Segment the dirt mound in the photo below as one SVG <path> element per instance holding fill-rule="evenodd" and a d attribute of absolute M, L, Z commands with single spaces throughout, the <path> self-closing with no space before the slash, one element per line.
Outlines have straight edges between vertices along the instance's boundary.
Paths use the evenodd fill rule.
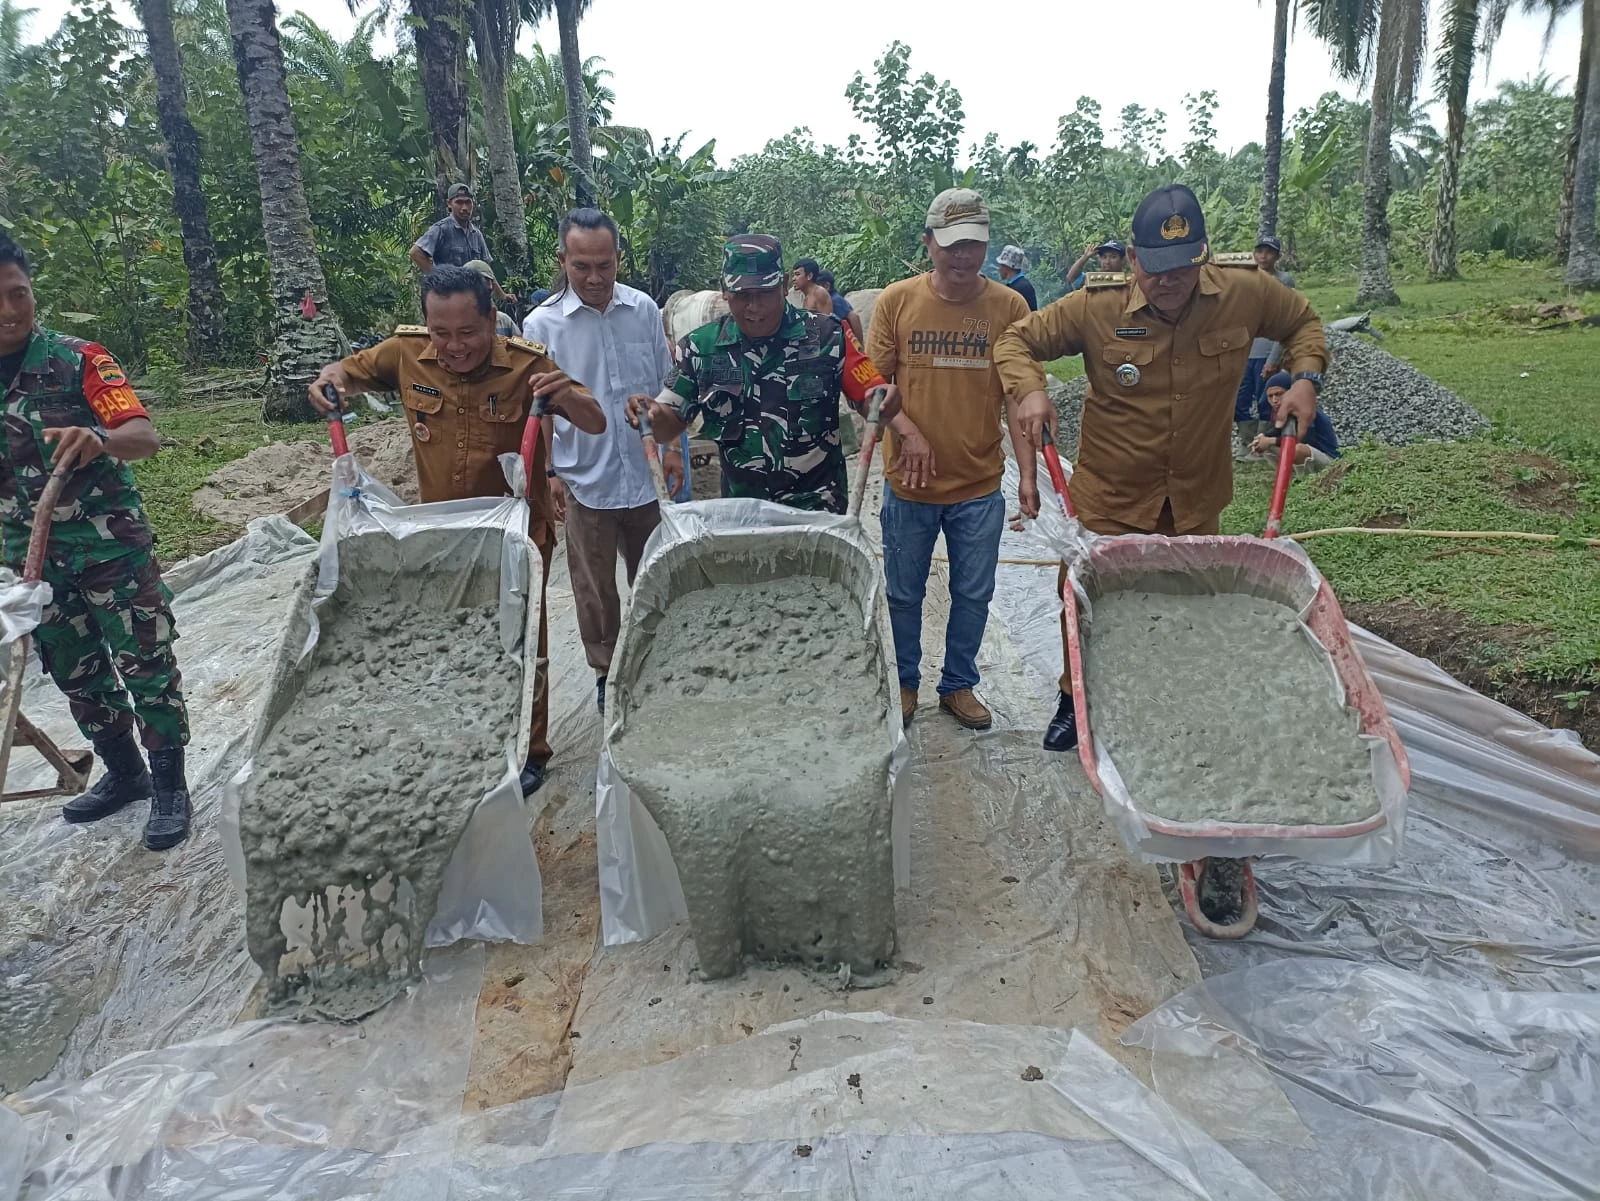
<path fill-rule="evenodd" d="M 195 509 L 220 521 L 241 525 L 257 517 L 288 512 L 328 490 L 333 456 L 326 440 L 268 444 L 214 472 L 192 498 Z M 358 426 L 350 430 L 351 447 L 366 471 L 410 504 L 419 500 L 409 425 L 397 420 Z"/>

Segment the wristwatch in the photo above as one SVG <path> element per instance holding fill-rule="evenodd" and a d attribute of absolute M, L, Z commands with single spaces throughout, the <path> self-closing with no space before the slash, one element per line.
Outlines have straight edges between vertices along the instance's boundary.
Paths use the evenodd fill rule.
<path fill-rule="evenodd" d="M 547 469 L 546 475 L 548 479 L 552 479 L 557 478 L 557 472 L 553 469 Z"/>
<path fill-rule="evenodd" d="M 1319 396 L 1323 386 L 1323 373 L 1312 371 L 1306 371 L 1293 374 L 1292 381 L 1306 380 L 1310 382 Z"/>

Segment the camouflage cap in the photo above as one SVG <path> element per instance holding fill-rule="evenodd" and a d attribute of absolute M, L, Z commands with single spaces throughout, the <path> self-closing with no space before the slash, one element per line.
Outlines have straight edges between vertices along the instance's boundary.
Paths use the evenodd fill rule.
<path fill-rule="evenodd" d="M 723 286 L 725 291 L 745 291 L 779 287 L 785 282 L 781 245 L 775 237 L 759 234 L 742 234 L 729 238 L 724 245 L 723 272 Z"/>

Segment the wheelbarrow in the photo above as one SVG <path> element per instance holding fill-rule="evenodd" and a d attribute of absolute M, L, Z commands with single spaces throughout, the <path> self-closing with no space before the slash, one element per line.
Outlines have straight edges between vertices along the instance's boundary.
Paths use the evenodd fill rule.
<path fill-rule="evenodd" d="M 1359 716 L 1361 733 L 1382 741 L 1392 755 L 1402 795 L 1409 787 L 1409 769 L 1405 753 L 1381 696 L 1354 647 L 1347 623 L 1330 586 L 1318 575 L 1315 593 L 1303 618 L 1312 635 L 1329 654 L 1347 703 Z M 1185 912 L 1198 931 L 1212 938 L 1238 939 L 1249 933 L 1258 918 L 1257 889 L 1250 857 L 1230 858 L 1207 856 L 1179 861 L 1178 884 Z M 1171 538 L 1168 545 L 1184 547 L 1183 564 L 1192 570 L 1196 547 L 1209 565 L 1237 571 L 1240 578 L 1266 578 L 1290 568 L 1303 572 L 1305 566 L 1278 539 L 1293 466 L 1297 429 L 1291 418 L 1281 437 L 1276 475 L 1263 536 L 1207 536 Z M 1389 822 L 1385 809 L 1358 822 L 1324 826 L 1293 826 L 1216 822 L 1176 822 L 1145 811 L 1133 797 L 1138 819 L 1168 846 L 1232 840 L 1268 848 L 1278 844 L 1289 854 L 1303 840 L 1352 840 L 1376 833 Z M 1099 765 L 1085 683 L 1080 600 L 1070 578 L 1062 596 L 1080 759 L 1091 784 L 1103 798 L 1108 792 Z M 1086 552 L 1089 570 L 1134 580 L 1139 572 L 1158 568 L 1148 549 L 1148 538 L 1100 538 Z M 1068 519 L 1076 519 L 1062 465 L 1047 429 L 1043 451 L 1050 478 Z M 1216 893 L 1229 899 L 1231 911 L 1223 921 L 1207 915 L 1202 902 Z M 1241 745 L 1237 753 L 1250 753 L 1251 748 Z"/>
<path fill-rule="evenodd" d="M 95 757 L 90 749 L 63 750 L 20 711 L 20 697 L 32 642 L 30 635 L 23 635 L 7 648 L 9 655 L 4 674 L 6 691 L 2 702 L 4 723 L 0 736 L 0 803 L 60 795 L 81 793 L 86 788 Z M 54 507 L 72 469 L 64 463 L 56 467 L 37 502 L 22 577 L 25 582 L 39 582 L 48 545 Z M 33 746 L 57 772 L 56 786 L 8 793 L 3 790 L 14 745 Z"/>

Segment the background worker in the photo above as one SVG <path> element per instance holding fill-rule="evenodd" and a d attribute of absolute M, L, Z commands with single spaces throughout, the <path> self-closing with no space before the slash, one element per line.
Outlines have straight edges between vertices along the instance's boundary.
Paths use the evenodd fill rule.
<path fill-rule="evenodd" d="M 1026 256 L 1022 248 L 1014 245 L 1007 245 L 997 257 L 997 275 L 1001 282 L 1020 294 L 1028 306 L 1029 311 L 1036 311 L 1038 307 L 1037 297 L 1034 287 L 1026 275 Z"/>
<path fill-rule="evenodd" d="M 660 509 L 641 439 L 626 421 L 628 396 L 654 397 L 662 388 L 674 364 L 658 307 L 648 295 L 617 282 L 620 241 L 614 219 L 593 207 L 568 212 L 558 227 L 558 253 L 566 285 L 524 321 L 527 339 L 546 345 L 548 352 L 588 384 L 606 417 L 605 431 L 591 435 L 560 416 L 547 417 L 554 452 L 547 476 L 554 518 L 565 523 L 568 565 L 586 659 L 596 676 L 596 706 L 604 714 L 607 678 L 621 623 L 616 567 L 619 550 L 631 588 L 647 539 L 660 521 Z M 678 445 L 662 448 L 669 495 L 682 483 L 686 462 Z"/>
<path fill-rule="evenodd" d="M 1247 366 L 1236 397 L 1235 420 L 1241 446 L 1271 423 L 1271 410 L 1265 396 L 1265 381 L 1279 371 L 1282 357 L 1282 345 L 1272 339 L 1258 337 L 1253 341 Z M 1252 257 L 1257 269 L 1270 273 L 1291 289 L 1295 286 L 1292 277 L 1277 269 L 1282 243 L 1273 235 L 1259 238 Z"/>
<path fill-rule="evenodd" d="M 796 261 L 792 273 L 792 283 L 801 300 L 801 307 L 810 312 L 831 314 L 834 310 L 831 294 L 818 280 L 821 268 L 814 258 L 803 258 Z"/>
<path fill-rule="evenodd" d="M 927 212 L 924 242 L 934 270 L 884 288 L 873 315 L 868 354 L 903 393 L 903 410 L 888 424 L 882 520 L 884 564 L 904 723 L 915 714 L 920 683 L 923 607 L 934 545 L 942 531 L 948 548 L 950 603 L 939 689 L 939 708 L 968 729 L 989 729 L 993 716 L 974 694 L 979 678 L 976 659 L 992 598 L 1006 504 L 1000 489 L 1004 458 L 1001 424 L 1006 395 L 990 359 L 994 340 L 1007 325 L 1030 315 L 1022 295 L 980 274 L 986 258 L 991 216 L 980 194 L 969 189 L 949 189 L 935 197 Z M 1019 456 L 1021 504 L 1029 516 L 1038 513 L 1034 455 Z M 1013 437 L 1021 438 L 1012 413 Z"/>
<path fill-rule="evenodd" d="M 1310 429 L 1299 430 L 1294 459 L 1296 465 L 1310 471 L 1316 471 L 1331 465 L 1340 455 L 1338 440 L 1330 420 L 1320 405 Z M 1289 373 L 1281 371 L 1266 381 L 1266 397 L 1272 416 L 1272 424 L 1254 439 L 1250 448 L 1253 454 L 1276 455 L 1278 442 L 1286 419 L 1284 400 L 1293 382 Z"/>
<path fill-rule="evenodd" d="M 1081 353 L 1089 382 L 1071 494 L 1083 526 L 1099 534 L 1215 534 L 1233 491 L 1230 415 L 1238 378 L 1255 335 L 1282 341 L 1294 376 L 1281 407 L 1305 429 L 1312 428 L 1327 355 L 1320 320 L 1303 298 L 1263 271 L 1208 264 L 1209 250 L 1202 208 L 1189 188 L 1171 184 L 1146 195 L 1133 218 L 1132 278 L 1096 280 L 1001 333 L 995 352 L 996 366 L 1008 392 L 1022 396 L 1021 419 L 1027 444 L 1039 448 L 1044 426 L 1056 426 L 1040 362 Z M 1045 749 L 1064 752 L 1077 744 L 1070 674 L 1062 671 L 1058 708 L 1045 734 Z"/>
<path fill-rule="evenodd" d="M 464 266 L 475 260 L 488 264 L 493 262 L 484 233 L 474 222 L 475 203 L 472 191 L 464 182 L 451 185 L 447 192 L 447 215 L 434 223 L 419 237 L 410 249 L 410 257 L 420 273 L 426 275 L 439 266 Z M 509 293 L 503 294 L 514 302 L 515 296 Z"/>
<path fill-rule="evenodd" d="M 1068 281 L 1066 292 L 1082 289 L 1088 279 L 1084 269 L 1092 256 L 1097 258 L 1096 271 L 1110 273 L 1120 273 L 1126 270 L 1126 247 L 1121 241 L 1107 240 L 1091 246 L 1069 267 L 1066 273 Z"/>
<path fill-rule="evenodd" d="M 500 286 L 490 265 L 482 260 L 472 260 L 465 264 L 466 269 L 473 270 L 485 279 L 496 302 L 496 334 L 502 336 L 517 336 L 519 330 L 514 319 L 499 306 L 499 302 L 510 302 L 515 299 Z"/>
<path fill-rule="evenodd" d="M 590 392 L 563 373 L 538 344 L 495 335 L 490 291 L 481 274 L 461 267 L 440 267 L 422 279 L 421 297 L 425 326 L 400 326 L 393 337 L 325 367 L 307 390 L 312 404 L 323 413 L 334 410 L 321 392 L 330 383 L 341 397 L 368 392 L 398 392 L 411 427 L 421 502 L 509 495 L 498 455 L 519 452 L 524 425 L 536 396 L 547 397 L 549 409 L 590 435 L 605 432 L 606 417 Z M 538 647 L 539 676 L 531 726 L 529 756 L 521 775 L 523 794 L 530 795 L 542 785 L 551 750 L 548 740 L 548 628 L 542 603 Z M 542 438 L 536 444 L 527 500 L 531 510 L 529 533 L 548 566 L 554 547 L 554 530 L 548 489 L 536 485 L 548 466 Z"/>
<path fill-rule="evenodd" d="M 134 802 L 151 802 L 142 840 L 149 850 L 166 850 L 188 837 L 191 813 L 183 760 L 190 730 L 173 643 L 177 636 L 168 591 L 154 553 L 154 539 L 129 463 L 156 454 L 161 440 L 117 362 L 104 347 L 39 327 L 27 256 L 10 238 L 0 234 L 0 385 L 4 390 L 4 438 L 0 445 L 0 537 L 5 565 L 22 574 L 37 505 L 52 474 L 65 464 L 71 471 L 56 503 L 41 575 L 53 594 L 33 635 L 46 669 L 68 701 L 71 715 L 106 769 L 92 789 L 66 803 L 61 814 L 69 824 L 97 821 Z"/>
<path fill-rule="evenodd" d="M 675 372 L 655 399 L 629 398 L 630 421 L 648 409 L 654 435 L 662 444 L 676 439 L 696 415 L 702 419 L 704 436 L 717 443 L 722 470 L 722 496 L 764 499 L 806 510 L 844 513 L 847 507 L 847 473 L 839 435 L 839 393 L 860 413 L 866 413 L 866 399 L 875 387 L 884 387 L 879 419 L 887 421 L 900 411 L 899 389 L 886 384 L 850 334 L 833 315 L 801 311 L 787 303 L 781 244 L 769 235 L 747 234 L 730 238 L 724 246 L 723 294 L 731 312 L 690 332 L 680 341 Z"/>
<path fill-rule="evenodd" d="M 818 283 L 828 290 L 832 304 L 832 314 L 850 327 L 858 342 L 865 346 L 865 336 L 861 320 L 851 304 L 836 288 L 836 279 L 832 272 L 824 269 L 816 277 Z"/>

